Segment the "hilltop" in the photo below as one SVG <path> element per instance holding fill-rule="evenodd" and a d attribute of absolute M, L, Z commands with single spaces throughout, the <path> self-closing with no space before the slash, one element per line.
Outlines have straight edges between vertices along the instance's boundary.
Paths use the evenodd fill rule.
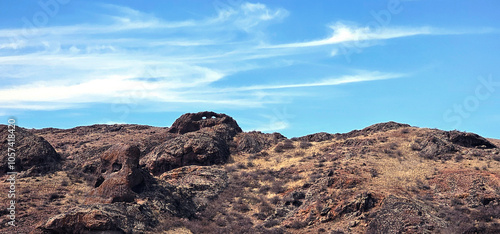
<path fill-rule="evenodd" d="M 500 233 L 500 140 L 483 138 L 477 134 L 415 127 L 395 122 L 380 123 L 343 134 L 320 133 L 289 139 L 278 133 L 243 132 L 234 119 L 227 115 L 211 112 L 182 114 L 170 127 L 120 124 L 83 126 L 70 129 L 17 129 L 17 146 L 22 153 L 16 162 L 20 169 L 17 179 L 17 228 L 8 227 L 8 209 L 2 209 L 0 233 L 104 233 L 200 233 Z M 0 136 L 6 140 L 6 126 L 0 125 Z M 0 175 L 6 180 L 6 168 L 1 168 Z M 7 196 L 1 196 L 0 203 L 8 204 Z M 0 147 L 4 153 L 6 141 Z"/>

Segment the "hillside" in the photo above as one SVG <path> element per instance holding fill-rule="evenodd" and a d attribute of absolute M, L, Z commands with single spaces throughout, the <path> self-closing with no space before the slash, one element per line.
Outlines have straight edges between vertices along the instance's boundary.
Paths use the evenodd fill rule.
<path fill-rule="evenodd" d="M 472 133 L 422 128 L 393 122 L 381 123 L 343 134 L 320 133 L 289 139 L 278 133 L 243 132 L 234 119 L 226 115 L 208 112 L 181 115 L 169 128 L 135 125 L 96 125 L 65 129 L 16 129 L 19 173 L 16 182 L 16 227 L 9 226 L 8 209 L 2 208 L 0 233 L 500 233 L 500 140 L 484 138 Z M 2 166 L 0 173 L 8 189 L 7 168 Z M 7 126 L 0 125 L 0 138 L 7 139 Z M 9 203 L 6 193 L 0 200 L 4 205 Z M 5 139 L 0 149 L 7 153 Z M 2 160 L 8 162 L 5 153 Z"/>

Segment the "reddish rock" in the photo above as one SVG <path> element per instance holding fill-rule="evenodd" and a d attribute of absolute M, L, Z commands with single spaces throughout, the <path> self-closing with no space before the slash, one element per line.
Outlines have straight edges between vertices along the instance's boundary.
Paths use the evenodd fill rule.
<path fill-rule="evenodd" d="M 190 165 L 201 165 L 205 166 L 225 163 L 228 159 L 230 154 L 229 147 L 224 139 L 208 133 L 202 132 L 192 132 L 180 136 L 170 140 L 157 147 L 150 153 L 141 159 L 141 165 L 146 165 L 152 174 L 159 175 L 169 170 L 180 167 Z"/>
<path fill-rule="evenodd" d="M 206 128 L 213 128 L 214 132 L 224 133 L 228 138 L 232 138 L 238 133 L 242 132 L 236 121 L 231 117 L 227 115 L 218 113 L 205 111 L 205 112 L 192 113 L 188 113 L 181 116 L 173 123 L 169 131 L 169 132 L 174 133 L 184 134 L 190 132 L 194 132 Z"/>
<path fill-rule="evenodd" d="M 0 167 L 0 175 L 2 175 L 9 171 L 7 167 L 8 156 L 7 152 L 9 147 L 15 149 L 15 171 L 27 176 L 44 174 L 55 170 L 59 168 L 61 160 L 60 156 L 48 142 L 42 137 L 33 134 L 20 127 L 16 127 L 14 133 L 15 137 L 14 146 L 12 147 L 8 145 L 8 136 L 9 134 L 7 125 L 0 125 L 0 148 L 2 164 Z"/>
<path fill-rule="evenodd" d="M 75 207 L 61 214 L 52 217 L 46 222 L 38 227 L 33 233 L 74 233 L 78 234 L 91 233 L 152 233 L 152 229 L 158 224 L 158 221 L 148 206 L 135 204 L 115 203 L 117 204 L 102 204 L 87 206 Z"/>
<path fill-rule="evenodd" d="M 209 201 L 217 197 L 228 185 L 228 176 L 226 171 L 212 167 L 200 166 L 186 166 L 163 173 L 160 177 L 161 179 L 177 188 L 177 193 L 184 198 L 191 198 L 195 206 L 195 211 L 202 210 L 206 207 Z"/>
<path fill-rule="evenodd" d="M 425 204 L 421 202 L 409 199 L 397 197 L 393 195 L 389 195 L 383 202 L 380 210 L 377 211 L 374 215 L 374 219 L 370 222 L 366 233 L 380 234 L 384 233 L 430 233 L 448 226 L 448 223 L 437 216 L 437 210 L 433 207 Z"/>
<path fill-rule="evenodd" d="M 140 152 L 138 147 L 124 144 L 118 144 L 105 151 L 101 157 L 101 165 L 99 169 L 100 175 L 96 182 L 95 187 L 89 194 L 86 203 L 90 204 L 95 203 L 109 203 L 123 201 L 128 202 L 133 201 L 136 194 L 134 190 L 138 188 L 144 182 L 144 178 L 139 168 L 138 168 Z"/>
<path fill-rule="evenodd" d="M 287 139 L 282 134 L 276 133 L 269 134 L 258 132 L 249 132 L 247 133 L 241 133 L 236 136 L 234 140 L 236 147 L 236 151 L 240 152 L 253 153 L 257 153 L 272 146 L 276 144 L 280 141 Z"/>

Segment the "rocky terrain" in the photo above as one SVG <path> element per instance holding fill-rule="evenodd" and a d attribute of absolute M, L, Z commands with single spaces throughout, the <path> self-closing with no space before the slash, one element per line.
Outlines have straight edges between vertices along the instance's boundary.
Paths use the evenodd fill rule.
<path fill-rule="evenodd" d="M 343 134 L 320 133 L 289 139 L 278 133 L 243 132 L 234 119 L 226 115 L 208 112 L 181 115 L 169 128 L 134 125 L 96 125 L 65 129 L 16 129 L 17 164 L 19 172 L 17 176 L 16 227 L 9 226 L 6 206 L 2 211 L 0 233 L 456 233 L 500 233 L 500 140 L 487 139 L 472 133 L 421 128 L 393 122 L 381 123 Z M 1 152 L 7 152 L 7 127 L 0 124 Z M 7 192 L 7 167 L 0 167 L 0 172 Z M 0 199 L 3 205 L 9 203 L 6 193 Z M 2 154 L 3 161 L 7 163 L 6 154 Z"/>

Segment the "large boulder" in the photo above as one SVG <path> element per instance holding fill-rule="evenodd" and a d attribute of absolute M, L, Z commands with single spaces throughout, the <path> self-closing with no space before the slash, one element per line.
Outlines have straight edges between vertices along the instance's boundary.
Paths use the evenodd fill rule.
<path fill-rule="evenodd" d="M 448 132 L 448 137 L 451 142 L 458 145 L 469 148 L 489 148 L 487 149 L 493 148 L 497 148 L 497 147 L 486 139 L 476 134 L 472 133 L 468 133 L 456 131 L 452 131 Z"/>
<path fill-rule="evenodd" d="M 183 134 L 191 132 L 195 132 L 204 129 L 210 132 L 221 134 L 226 140 L 230 140 L 238 133 L 242 132 L 236 121 L 231 117 L 224 114 L 220 114 L 213 112 L 206 111 L 204 112 L 192 113 L 188 113 L 181 116 L 173 123 L 169 131 L 169 132 L 174 133 Z"/>
<path fill-rule="evenodd" d="M 90 192 L 86 202 L 89 203 L 108 203 L 124 201 L 126 202 L 130 202 L 134 200 L 136 193 L 144 184 L 144 177 L 139 166 L 140 149 L 136 146 L 132 146 L 120 143 L 112 147 L 101 155 L 101 164 L 98 171 L 100 174 L 95 184 L 95 188 Z"/>
<path fill-rule="evenodd" d="M 114 204 L 102 204 L 82 206 L 73 208 L 61 214 L 52 217 L 46 222 L 37 228 L 33 233 L 74 233 L 78 234 L 91 233 L 139 233 L 150 232 L 159 223 L 154 214 L 147 205 L 116 203 Z"/>
<path fill-rule="evenodd" d="M 203 132 L 191 132 L 170 140 L 158 146 L 151 152 L 141 159 L 141 165 L 145 165 L 153 175 L 159 175 L 169 170 L 188 165 L 201 165 L 205 166 L 225 163 L 228 159 L 230 155 L 229 146 L 225 140 L 215 135 Z"/>
<path fill-rule="evenodd" d="M 234 139 L 236 147 L 236 151 L 239 152 L 253 153 L 257 153 L 272 146 L 276 144 L 280 141 L 287 139 L 282 134 L 276 133 L 269 134 L 253 131 L 254 132 L 239 133 Z"/>
<path fill-rule="evenodd" d="M 430 135 L 425 138 L 420 144 L 421 151 L 420 151 L 419 155 L 422 157 L 429 159 L 447 159 L 451 158 L 451 153 L 455 152 L 458 150 L 453 144 L 436 136 Z"/>
<path fill-rule="evenodd" d="M 33 134 L 20 127 L 16 127 L 14 132 L 15 138 L 14 144 L 11 148 L 15 149 L 15 167 L 14 171 L 23 173 L 20 174 L 28 176 L 42 174 L 53 171 L 59 168 L 61 160 L 60 155 L 55 150 L 49 142 L 48 142 L 42 137 Z M 8 161 L 8 136 L 9 134 L 7 125 L 0 125 L 0 152 L 3 152 L 1 157 L 0 157 L 3 163 L 0 167 L 0 175 L 4 174 L 8 171 L 10 171 L 6 162 Z"/>
<path fill-rule="evenodd" d="M 382 203 L 380 210 L 379 210 L 373 214 L 374 219 L 370 222 L 366 233 L 385 233 L 430 233 L 448 226 L 447 222 L 437 216 L 438 212 L 433 207 L 417 201 L 409 199 L 397 197 L 393 195 L 389 195 Z"/>
<path fill-rule="evenodd" d="M 217 197 L 228 185 L 228 176 L 226 171 L 212 167 L 202 166 L 186 166 L 163 173 L 160 177 L 161 179 L 177 188 L 177 194 L 182 197 L 187 198 L 191 198 L 194 205 L 194 211 L 189 213 L 194 213 L 205 208 L 209 202 Z"/>

